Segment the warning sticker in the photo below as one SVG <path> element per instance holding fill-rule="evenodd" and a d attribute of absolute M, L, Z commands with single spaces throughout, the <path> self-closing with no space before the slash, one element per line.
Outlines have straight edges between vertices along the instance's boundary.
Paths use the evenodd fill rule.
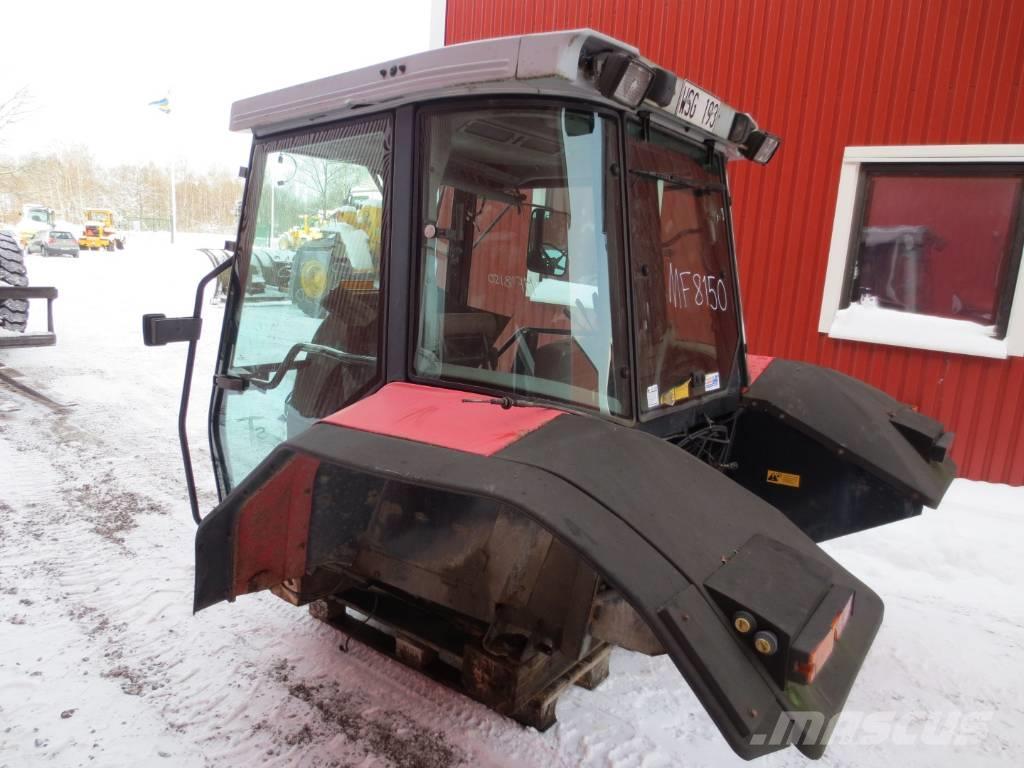
<path fill-rule="evenodd" d="M 688 380 L 682 384 L 672 388 L 661 394 L 659 402 L 663 405 L 672 406 L 690 396 L 690 382 Z"/>
<path fill-rule="evenodd" d="M 721 384 L 720 381 L 720 372 L 714 372 L 706 374 L 705 383 L 705 392 L 711 392 L 720 389 Z"/>
<path fill-rule="evenodd" d="M 796 488 L 800 487 L 801 476 L 797 474 L 786 473 L 775 470 L 768 470 L 766 480 L 768 483 L 786 486 Z"/>
<path fill-rule="evenodd" d="M 658 384 L 652 384 L 647 388 L 646 393 L 647 405 L 648 409 L 652 409 L 658 407 L 659 403 L 659 388 Z"/>

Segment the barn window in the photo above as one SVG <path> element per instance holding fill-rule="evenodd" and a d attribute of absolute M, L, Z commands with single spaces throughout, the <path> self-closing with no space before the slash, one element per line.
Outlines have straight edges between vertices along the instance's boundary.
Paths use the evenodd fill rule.
<path fill-rule="evenodd" d="M 1024 145 L 980 145 L 976 146 L 883 147 L 848 148 L 845 152 L 819 330 L 836 338 L 1001 358 L 1024 354 L 1024 290 L 1020 267 L 1024 236 Z"/>

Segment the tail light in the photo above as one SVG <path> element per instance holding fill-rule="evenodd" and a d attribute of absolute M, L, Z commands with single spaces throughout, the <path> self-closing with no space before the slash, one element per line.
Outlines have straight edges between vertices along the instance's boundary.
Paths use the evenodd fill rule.
<path fill-rule="evenodd" d="M 47 240 L 47 244 L 53 245 L 54 243 L 55 245 L 55 240 L 53 237 L 49 237 Z"/>
<path fill-rule="evenodd" d="M 854 598 L 852 591 L 843 590 L 837 594 L 837 589 L 832 590 L 793 646 L 791 657 L 791 679 L 807 684 L 812 683 L 830 657 L 852 614 Z M 838 612 L 833 613 L 838 602 L 842 607 Z M 808 641 L 816 642 L 811 648 Z M 824 622 L 819 618 L 824 612 Z M 824 636 L 820 633 L 824 629 Z"/>

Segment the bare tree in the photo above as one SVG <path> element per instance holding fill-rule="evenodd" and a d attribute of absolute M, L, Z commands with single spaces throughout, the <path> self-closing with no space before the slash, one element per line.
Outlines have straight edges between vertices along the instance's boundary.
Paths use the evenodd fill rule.
<path fill-rule="evenodd" d="M 107 189 L 106 200 L 125 217 L 142 220 L 149 218 L 164 218 L 168 215 L 167 188 L 167 173 L 150 162 L 146 165 L 120 165 L 110 171 L 105 185 Z"/>
<path fill-rule="evenodd" d="M 6 131 L 32 111 L 32 98 L 28 86 L 23 86 L 5 100 L 0 102 L 0 147 L 4 146 Z M 0 162 L 0 178 L 14 174 L 13 167 Z M 1 191 L 8 191 L 5 184 Z"/>
<path fill-rule="evenodd" d="M 5 129 L 18 122 L 32 111 L 32 97 L 28 87 L 24 86 L 18 90 L 4 101 L 0 101 L 0 142 L 2 142 Z"/>
<path fill-rule="evenodd" d="M 325 214 L 330 208 L 339 206 L 347 201 L 351 191 L 365 171 L 360 167 L 326 159 L 306 157 L 298 160 L 296 183 L 309 191 L 317 202 L 319 212 Z"/>
<path fill-rule="evenodd" d="M 47 205 L 56 211 L 58 219 L 74 224 L 81 222 L 84 209 L 93 206 L 113 208 L 127 227 L 134 221 L 142 228 L 165 226 L 169 219 L 168 173 L 150 162 L 144 165 L 123 164 L 109 169 L 99 164 L 84 146 L 68 146 L 46 154 L 35 154 L 12 160 L 12 174 L 0 178 L 0 218 L 14 217 L 21 206 L 32 203 Z M 183 170 L 176 184 L 179 220 L 182 226 L 193 231 L 232 231 L 237 221 L 235 205 L 241 194 L 241 182 L 228 170 L 212 170 L 204 174 Z"/>

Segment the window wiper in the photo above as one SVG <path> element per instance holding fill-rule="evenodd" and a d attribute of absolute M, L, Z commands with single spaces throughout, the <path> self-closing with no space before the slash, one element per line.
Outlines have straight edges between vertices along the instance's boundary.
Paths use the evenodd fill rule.
<path fill-rule="evenodd" d="M 532 400 L 520 397 L 515 397 L 506 395 L 501 397 L 479 398 L 463 398 L 462 403 L 474 403 L 499 405 L 504 409 L 510 409 L 514 407 L 551 407 L 546 404 L 542 404 Z"/>
<path fill-rule="evenodd" d="M 304 351 L 308 355 L 320 355 L 344 362 L 368 366 L 377 364 L 376 356 L 355 354 L 342 351 L 328 346 L 311 343 L 300 342 L 291 346 L 282 363 L 265 366 L 256 366 L 257 371 L 274 370 L 273 376 L 268 379 L 260 378 L 253 372 L 239 372 L 236 376 L 237 380 L 244 382 L 243 386 L 251 386 L 262 391 L 272 390 L 279 386 L 288 372 L 299 367 L 306 359 L 297 362 L 296 357 Z"/>
<path fill-rule="evenodd" d="M 682 188 L 686 188 L 701 191 L 707 191 L 724 192 L 726 187 L 721 183 L 713 182 L 699 181 L 695 179 L 677 176 L 673 174 L 663 172 L 635 169 L 631 169 L 630 173 L 643 177 L 663 181 L 669 189 Z"/>

